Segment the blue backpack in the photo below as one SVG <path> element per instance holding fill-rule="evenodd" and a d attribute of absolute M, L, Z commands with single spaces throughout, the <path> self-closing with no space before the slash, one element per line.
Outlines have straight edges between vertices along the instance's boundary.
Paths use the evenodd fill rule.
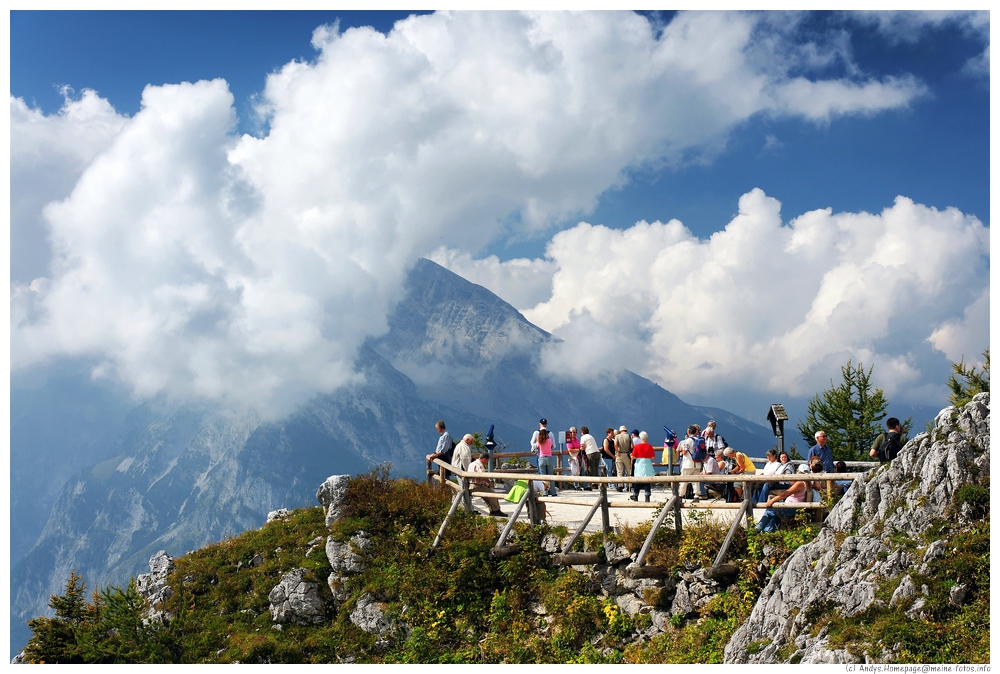
<path fill-rule="evenodd" d="M 707 448 L 705 439 L 699 435 L 690 438 L 694 440 L 694 449 L 692 453 L 692 459 L 696 462 L 704 462 L 707 458 Z"/>

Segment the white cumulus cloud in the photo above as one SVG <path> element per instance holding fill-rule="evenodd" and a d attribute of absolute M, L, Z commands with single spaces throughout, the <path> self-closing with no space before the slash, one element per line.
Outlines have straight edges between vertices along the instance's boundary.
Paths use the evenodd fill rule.
<path fill-rule="evenodd" d="M 125 123 L 126 117 L 117 114 L 109 103 L 90 90 L 86 90 L 75 100 L 68 89 L 64 89 L 64 104 L 56 114 L 46 116 L 17 97 L 10 97 L 10 149 L 11 247 L 16 253 L 11 260 L 11 279 L 27 282 L 46 273 L 50 254 L 40 210 L 48 202 L 66 197 L 90 161 L 109 144 Z"/>
<path fill-rule="evenodd" d="M 370 29 L 320 28 L 314 33 L 315 61 L 290 63 L 270 75 L 259 101 L 267 135 L 238 137 L 232 96 L 223 80 L 146 87 L 140 112 L 127 120 L 90 92 L 49 118 L 12 99 L 12 176 L 25 176 L 67 154 L 71 160 L 53 187 L 39 188 L 30 206 L 12 208 L 13 231 L 31 230 L 52 246 L 45 272 L 11 279 L 11 361 L 14 368 L 81 355 L 101 362 L 96 372 L 119 377 L 142 396 L 162 392 L 254 405 L 265 417 L 289 412 L 311 395 L 351 381 L 353 356 L 365 337 L 382 333 L 407 269 L 416 259 L 438 249 L 477 252 L 491 242 L 534 236 L 593 208 L 601 193 L 624 182 L 629 170 L 708 157 L 724 148 L 728 133 L 754 115 L 798 116 L 822 122 L 834 115 L 867 114 L 905 106 L 924 89 L 912 78 L 804 78 L 803 67 L 821 66 L 843 50 L 842 35 L 807 42 L 767 14 L 681 13 L 659 33 L 634 13 L 447 12 L 400 21 L 387 36 Z M 583 234 L 615 238 L 582 225 L 553 239 L 554 297 L 535 311 L 556 329 L 571 319 L 605 321 L 604 308 L 623 312 L 655 354 L 648 361 L 662 373 L 673 373 L 676 356 L 656 341 L 665 321 L 648 292 L 636 294 L 630 280 L 591 293 L 594 305 L 563 306 L 568 263 L 559 248 L 581 250 Z M 542 299 L 541 284 L 550 262 L 526 262 L 514 277 L 523 301 Z M 653 224 L 645 234 L 678 251 L 702 249 L 678 224 Z M 606 332 L 592 323 L 593 354 L 605 353 Z M 616 307 L 603 307 L 609 292 L 622 297 Z M 793 68 L 795 53 L 815 54 Z M 491 265 L 470 265 L 488 278 Z M 679 270 L 689 262 L 666 260 Z"/>
<path fill-rule="evenodd" d="M 953 209 L 939 211 L 901 197 L 879 214 L 811 211 L 786 224 L 781 221 L 779 202 L 756 189 L 740 198 L 738 216 L 707 240 L 698 240 L 679 221 L 642 223 L 623 231 L 582 223 L 553 237 L 545 256 L 558 267 L 552 278 L 552 298 L 523 312 L 533 322 L 565 339 L 551 348 L 546 368 L 554 374 L 589 377 L 622 365 L 660 381 L 667 389 L 680 393 L 729 387 L 743 387 L 801 396 L 822 389 L 848 359 L 876 366 L 879 383 L 890 394 L 925 385 L 923 344 L 928 341 L 952 360 L 973 346 L 980 351 L 988 344 L 989 233 L 979 220 Z"/>

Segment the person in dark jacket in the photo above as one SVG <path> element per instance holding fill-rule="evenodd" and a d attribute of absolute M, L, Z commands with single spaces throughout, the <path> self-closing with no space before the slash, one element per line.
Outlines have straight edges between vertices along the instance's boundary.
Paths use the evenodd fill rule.
<path fill-rule="evenodd" d="M 880 434 L 873 445 L 870 451 L 870 457 L 877 458 L 882 463 L 889 462 L 895 458 L 906 442 L 905 436 L 899 420 L 894 417 L 890 417 L 886 422 L 888 432 Z"/>

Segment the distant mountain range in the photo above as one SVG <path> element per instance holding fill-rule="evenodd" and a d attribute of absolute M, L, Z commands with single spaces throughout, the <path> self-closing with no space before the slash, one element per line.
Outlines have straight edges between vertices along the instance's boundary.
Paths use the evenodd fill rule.
<path fill-rule="evenodd" d="M 770 430 L 722 410 L 692 406 L 647 379 L 625 370 L 591 385 L 539 374 L 541 348 L 554 339 L 494 294 L 425 259 L 411 270 L 407 294 L 389 318 L 389 333 L 364 345 L 355 367 L 365 381 L 316 398 L 298 412 L 277 422 L 262 422 L 252 410 L 223 410 L 208 404 L 169 404 L 158 400 L 130 406 L 125 397 L 75 374 L 11 390 L 11 647 L 14 655 L 30 636 L 24 621 L 48 612 L 48 595 L 62 593 L 71 568 L 82 574 L 89 587 L 127 582 L 129 576 L 147 571 L 147 558 L 160 548 L 175 556 L 262 524 L 269 510 L 314 504 L 316 487 L 330 474 L 354 474 L 388 461 L 397 475 L 424 479 L 425 457 L 436 444 L 435 420 L 444 418 L 454 435 L 484 430 L 494 423 L 497 436 L 516 450 L 524 450 L 540 416 L 555 430 L 588 425 L 599 439 L 605 426 L 647 429 L 654 442 L 661 442 L 664 423 L 682 433 L 686 425 L 714 418 L 731 445 L 758 455 L 775 443 Z"/>

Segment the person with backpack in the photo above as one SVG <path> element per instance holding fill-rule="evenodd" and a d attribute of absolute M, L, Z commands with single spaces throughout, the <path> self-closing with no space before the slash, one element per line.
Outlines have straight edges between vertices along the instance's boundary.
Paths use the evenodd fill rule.
<path fill-rule="evenodd" d="M 889 462 L 895 458 L 907 441 L 899 420 L 895 417 L 891 417 L 885 422 L 889 433 L 883 433 L 877 438 L 870 451 L 870 456 L 878 459 L 880 463 L 884 463 Z"/>
<path fill-rule="evenodd" d="M 678 451 L 681 459 L 681 475 L 696 475 L 701 473 L 707 454 L 705 439 L 699 435 L 699 428 L 696 424 L 688 427 L 685 440 L 680 443 Z M 699 502 L 704 493 L 704 484 L 699 482 L 694 494 L 693 502 Z M 688 483 L 679 483 L 679 494 L 683 499 L 686 495 Z"/>

